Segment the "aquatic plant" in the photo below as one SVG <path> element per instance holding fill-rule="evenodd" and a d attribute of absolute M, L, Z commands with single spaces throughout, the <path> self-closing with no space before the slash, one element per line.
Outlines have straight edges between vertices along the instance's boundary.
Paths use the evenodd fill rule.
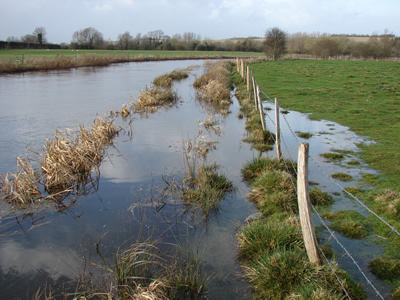
<path fill-rule="evenodd" d="M 333 197 L 326 192 L 321 190 L 317 188 L 314 188 L 309 190 L 309 195 L 311 203 L 316 206 L 325 206 L 333 204 Z"/>
<path fill-rule="evenodd" d="M 144 107 L 154 106 L 158 106 L 173 103 L 177 98 L 176 94 L 171 90 L 159 87 L 151 87 L 147 86 L 146 89 L 141 91 L 139 95 L 137 103 L 132 103 L 132 104 L 136 109 L 140 109 Z"/>
<path fill-rule="evenodd" d="M 185 201 L 186 201 L 200 207 L 205 218 L 208 218 L 211 212 L 217 210 L 220 202 L 222 201 L 226 193 L 233 190 L 233 184 L 223 175 L 218 173 L 218 167 L 215 163 L 210 165 L 203 165 L 197 168 L 197 173 L 190 175 L 188 183 L 183 195 Z"/>
<path fill-rule="evenodd" d="M 334 213 L 330 212 L 325 213 L 321 216 L 331 221 L 329 226 L 333 229 L 347 237 L 354 238 L 354 239 L 363 238 L 367 236 L 370 230 L 370 225 L 367 219 L 354 210 L 341 210 Z"/>
<path fill-rule="evenodd" d="M 77 190 L 84 187 L 91 178 L 91 172 L 99 173 L 98 168 L 104 156 L 105 147 L 111 144 L 114 136 L 117 135 L 120 129 L 111 121 L 107 121 L 98 116 L 92 126 L 92 132 L 82 126 L 79 127 L 79 134 L 75 138 L 69 130 L 61 131 L 57 130 L 52 141 L 47 139 L 41 165 L 42 172 L 44 176 L 44 183 L 46 190 L 51 193 L 64 191 Z"/>
<path fill-rule="evenodd" d="M 313 135 L 311 133 L 305 132 L 297 132 L 297 135 L 301 138 L 308 139 L 312 137 Z"/>
<path fill-rule="evenodd" d="M 228 109 L 231 103 L 230 94 L 232 84 L 230 76 L 230 71 L 233 65 L 229 62 L 218 62 L 210 65 L 205 73 L 194 82 L 194 86 L 198 91 L 198 99 L 211 104 L 215 110 L 223 114 L 228 113 Z"/>
<path fill-rule="evenodd" d="M 0 172 L 0 199 L 6 201 L 11 204 L 16 205 L 21 205 L 28 204 L 34 202 L 41 197 L 41 192 L 38 187 L 38 175 L 33 168 L 30 162 L 27 158 L 23 159 L 17 156 L 17 169 L 16 173 L 12 173 L 8 172 L 4 175 Z"/>
<path fill-rule="evenodd" d="M 179 70 L 175 70 L 170 73 L 158 76 L 153 80 L 153 84 L 156 86 L 165 88 L 169 88 L 172 86 L 172 82 L 175 80 L 180 80 L 188 77 L 189 75 L 187 71 Z"/>
<path fill-rule="evenodd" d="M 344 173 L 333 173 L 335 174 L 331 174 L 331 177 L 338 180 L 346 182 L 349 182 L 353 180 L 353 177 L 351 175 Z"/>
<path fill-rule="evenodd" d="M 374 274 L 379 278 L 385 280 L 393 281 L 397 281 L 400 277 L 400 259 L 395 257 L 385 255 L 377 257 L 370 261 L 369 267 L 370 267 L 372 273 Z"/>

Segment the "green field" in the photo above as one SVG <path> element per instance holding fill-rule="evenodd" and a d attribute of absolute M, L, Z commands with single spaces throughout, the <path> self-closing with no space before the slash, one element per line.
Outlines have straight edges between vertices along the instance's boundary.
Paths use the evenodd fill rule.
<path fill-rule="evenodd" d="M 278 97 L 281 107 L 311 114 L 310 119 L 324 119 L 333 121 L 346 126 L 359 135 L 370 137 L 376 144 L 368 146 L 362 145 L 361 158 L 372 167 L 380 171 L 383 176 L 374 181 L 374 185 L 381 188 L 400 190 L 400 85 L 400 64 L 395 62 L 355 61 L 328 61 L 293 60 L 289 61 L 268 61 L 263 63 L 250 65 L 256 79 L 262 90 L 271 97 Z"/>
<path fill-rule="evenodd" d="M 54 58 L 58 56 L 75 57 L 76 55 L 91 54 L 110 56 L 126 56 L 132 58 L 136 56 L 143 56 L 156 58 L 159 57 L 183 58 L 202 57 L 242 57 L 263 56 L 263 53 L 255 52 L 236 52 L 214 51 L 168 51 L 146 50 L 129 50 L 125 51 L 121 50 L 82 50 L 60 49 L 52 49 L 48 50 L 44 49 L 0 49 L 0 61 L 5 60 L 13 61 L 21 59 L 22 54 L 24 55 L 24 59 L 31 58 Z"/>

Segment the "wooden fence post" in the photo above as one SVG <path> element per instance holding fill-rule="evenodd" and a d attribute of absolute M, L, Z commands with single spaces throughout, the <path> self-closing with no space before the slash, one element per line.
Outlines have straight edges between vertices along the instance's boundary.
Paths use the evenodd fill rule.
<path fill-rule="evenodd" d="M 256 109 L 258 109 L 257 96 L 257 94 L 255 82 L 253 71 L 252 72 L 252 81 L 253 87 L 254 97 L 255 105 Z"/>
<path fill-rule="evenodd" d="M 280 131 L 279 112 L 279 103 L 277 98 L 275 98 L 275 114 L 276 132 L 276 142 L 277 156 L 279 161 L 280 161 L 282 157 L 280 143 Z"/>
<path fill-rule="evenodd" d="M 314 227 L 311 218 L 311 213 L 309 196 L 308 189 L 308 165 L 309 143 L 300 143 L 298 149 L 298 172 L 297 185 L 298 201 L 300 221 L 302 230 L 305 247 L 310 261 L 312 264 L 316 264 L 320 265 L 321 261 L 320 256 L 318 250 Z"/>
<path fill-rule="evenodd" d="M 260 93 L 260 89 L 258 85 L 257 86 L 257 94 L 258 102 L 258 106 L 260 113 L 261 121 L 263 130 L 266 130 L 266 128 L 264 114 L 261 98 Z"/>
<path fill-rule="evenodd" d="M 247 66 L 247 71 L 246 73 L 247 77 L 246 75 L 247 79 L 247 91 L 250 92 L 250 69 L 248 64 Z"/>

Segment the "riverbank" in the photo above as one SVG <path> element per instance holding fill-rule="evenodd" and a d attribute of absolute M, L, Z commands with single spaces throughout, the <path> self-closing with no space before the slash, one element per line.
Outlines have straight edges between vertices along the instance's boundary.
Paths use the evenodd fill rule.
<path fill-rule="evenodd" d="M 223 59 L 239 57 L 263 57 L 264 53 L 242 52 L 208 51 L 169 51 L 137 50 L 121 51 L 123 50 L 78 50 L 50 50 L 42 49 L 7 50 L 0 50 L 0 73 L 13 73 L 33 71 L 65 69 L 90 66 L 106 66 L 115 63 L 152 61 L 178 60 L 201 59 Z"/>
<path fill-rule="evenodd" d="M 341 153 L 342 157 L 350 155 L 356 157 L 362 162 L 376 170 L 376 174 L 362 173 L 362 179 L 353 186 L 345 188 L 364 201 L 374 211 L 386 220 L 393 228 L 400 228 L 399 216 L 400 208 L 400 188 L 398 177 L 400 170 L 400 157 L 399 153 L 400 145 L 399 134 L 400 130 L 399 113 L 399 107 L 400 85 L 398 79 L 400 75 L 400 64 L 391 62 L 329 61 L 297 61 L 268 61 L 257 64 L 249 64 L 260 87 L 271 98 L 277 97 L 283 108 L 310 114 L 309 118 L 315 120 L 327 120 L 336 122 L 347 127 L 358 135 L 369 137 L 371 142 L 358 144 L 360 151 L 355 152 Z M 393 297 L 399 294 L 398 282 L 400 275 L 399 269 L 393 272 L 393 268 L 384 267 L 389 260 L 392 267 L 399 264 L 400 237 L 393 232 L 389 227 L 383 226 L 381 220 L 370 214 L 369 219 L 376 234 L 383 237 L 378 241 L 385 249 L 385 255 L 379 257 L 372 261 L 369 267 L 374 274 L 380 278 L 388 280 L 388 274 L 381 274 L 381 268 L 392 272 L 389 281 L 394 288 Z M 335 152 L 335 143 L 330 150 Z M 380 266 L 374 265 L 377 260 Z M 335 162 L 341 164 L 340 160 Z"/>

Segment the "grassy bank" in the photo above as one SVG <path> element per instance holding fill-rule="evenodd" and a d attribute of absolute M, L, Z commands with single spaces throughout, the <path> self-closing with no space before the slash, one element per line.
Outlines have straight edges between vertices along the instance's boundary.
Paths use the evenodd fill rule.
<path fill-rule="evenodd" d="M 271 61 L 250 65 L 255 77 L 262 90 L 272 98 L 277 96 L 282 107 L 310 114 L 310 119 L 321 119 L 330 120 L 349 127 L 349 129 L 359 135 L 368 137 L 375 143 L 359 145 L 361 152 L 356 154 L 371 167 L 378 171 L 378 175 L 364 174 L 358 187 L 352 187 L 346 188 L 358 191 L 356 195 L 368 203 L 368 206 L 383 217 L 396 228 L 400 229 L 400 184 L 399 180 L 400 168 L 400 141 L 399 137 L 400 127 L 400 80 L 400 64 L 392 62 L 330 61 L 317 61 L 295 60 L 293 61 Z M 400 238 L 381 222 L 373 216 L 366 220 L 358 219 L 347 212 L 339 212 L 325 217 L 332 220 L 333 227 L 339 231 L 350 226 L 349 222 L 359 222 L 351 226 L 359 228 L 359 236 L 364 236 L 371 227 L 378 234 L 384 237 L 381 241 L 386 250 L 386 254 L 380 258 L 373 261 L 370 266 L 372 272 L 380 278 L 388 280 L 397 290 L 393 290 L 393 298 L 398 299 L 400 292 L 399 284 L 400 270 L 395 268 L 396 276 L 382 275 L 382 270 L 394 271 L 389 268 L 382 267 L 384 262 L 389 261 L 396 265 L 400 265 Z M 325 157 L 339 163 L 347 153 L 325 153 Z M 341 178 L 342 174 L 333 174 Z M 365 189 L 366 185 L 373 188 Z"/>
<path fill-rule="evenodd" d="M 4 49 L 0 51 L 0 73 L 8 73 L 41 70 L 64 69 L 86 66 L 102 66 L 114 63 L 141 61 L 176 60 L 189 59 L 231 58 L 240 57 L 252 57 L 263 56 L 263 53 L 239 52 L 211 51 L 170 51 L 138 50 L 131 50 L 127 51 L 117 50 L 64 50 L 26 49 Z"/>
<path fill-rule="evenodd" d="M 242 178 L 250 184 L 250 191 L 246 197 L 257 205 L 259 212 L 256 221 L 250 222 L 255 218 L 248 217 L 250 223 L 238 234 L 239 246 L 238 255 L 244 271 L 244 275 L 253 287 L 253 296 L 257 299 L 342 299 L 346 297 L 345 293 L 328 264 L 314 265 L 309 262 L 303 241 L 298 214 L 297 198 L 295 190 L 296 180 L 295 174 L 296 164 L 286 160 L 279 161 L 274 158 L 260 156 L 247 162 L 242 169 Z M 241 104 L 241 110 L 246 117 L 247 125 L 250 134 L 258 129 L 261 123 L 259 116 L 256 120 L 254 103 L 249 98 L 245 86 L 240 78 L 234 76 L 237 87 L 236 94 Z M 337 275 L 352 299 L 365 299 L 365 294 L 360 287 L 342 270 L 338 266 L 333 258 L 330 262 Z M 317 189 L 312 189 L 310 193 L 310 198 L 313 204 L 320 207 L 332 204 L 332 198 L 327 194 Z M 265 144 L 269 141 L 260 141 L 260 144 Z"/>

